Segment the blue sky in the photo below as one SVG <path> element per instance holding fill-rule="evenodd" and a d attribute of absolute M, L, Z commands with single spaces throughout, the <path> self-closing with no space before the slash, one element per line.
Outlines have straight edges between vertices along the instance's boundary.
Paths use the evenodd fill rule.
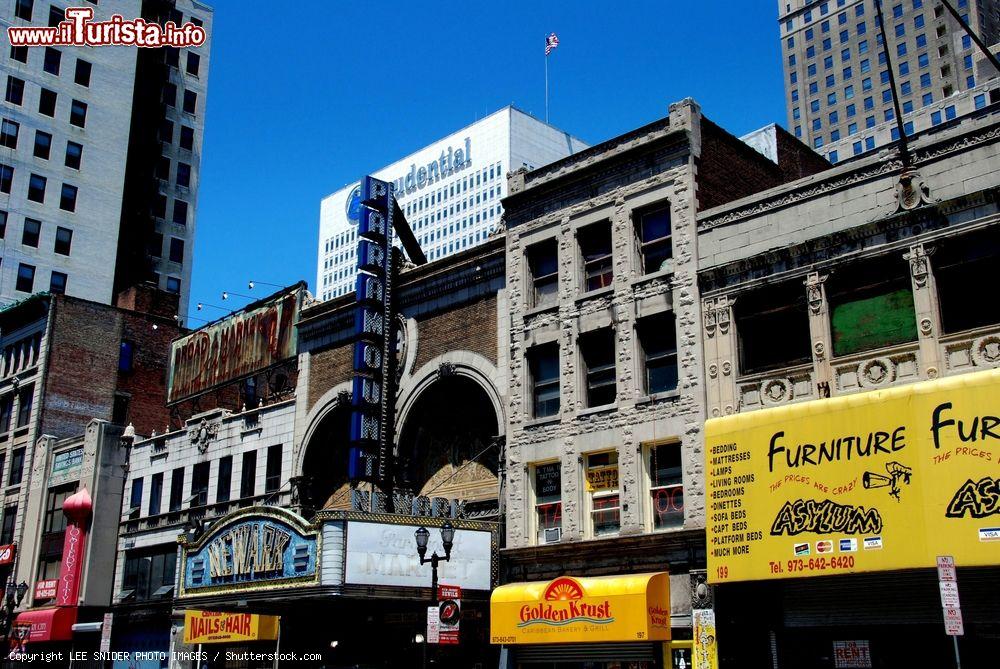
<path fill-rule="evenodd" d="M 287 5 L 255 0 L 216 0 L 205 138 L 203 149 L 189 326 L 224 315 L 217 309 L 194 310 L 197 302 L 236 308 L 247 302 L 237 297 L 222 305 L 221 290 L 247 294 L 248 279 L 284 285 L 303 279 L 314 284 L 320 199 L 328 193 L 510 103 L 544 119 L 544 35 L 556 31 L 561 43 L 549 59 L 551 123 L 594 144 L 665 115 L 670 102 L 693 96 L 711 119 L 737 135 L 785 118 L 775 3 L 760 0 L 674 1 L 613 3 L 582 0 L 575 2 L 324 2 L 305 0 Z M 251 294 L 266 294 L 271 288 L 259 285 Z"/>

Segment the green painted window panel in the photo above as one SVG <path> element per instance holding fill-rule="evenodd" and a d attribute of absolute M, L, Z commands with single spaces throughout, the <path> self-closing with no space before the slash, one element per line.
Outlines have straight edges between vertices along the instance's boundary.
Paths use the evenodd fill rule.
<path fill-rule="evenodd" d="M 917 334 L 912 289 L 906 288 L 880 295 L 872 296 L 833 306 L 831 317 L 834 355 L 840 356 L 916 340 Z"/>

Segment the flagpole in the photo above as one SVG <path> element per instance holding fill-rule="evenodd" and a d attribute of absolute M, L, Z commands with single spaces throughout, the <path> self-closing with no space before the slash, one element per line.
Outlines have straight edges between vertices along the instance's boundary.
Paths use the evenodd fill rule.
<path fill-rule="evenodd" d="M 547 68 L 548 54 L 546 53 L 544 57 L 545 63 L 545 118 L 547 124 L 549 120 L 548 86 L 548 77 Z"/>

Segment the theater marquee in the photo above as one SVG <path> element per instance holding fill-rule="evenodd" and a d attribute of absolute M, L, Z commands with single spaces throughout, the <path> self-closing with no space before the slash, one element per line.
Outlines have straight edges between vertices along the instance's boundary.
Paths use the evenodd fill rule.
<path fill-rule="evenodd" d="M 706 425 L 707 523 L 709 579 L 716 582 L 834 575 L 844 573 L 934 567 L 937 555 L 953 555 L 958 566 L 990 565 L 1000 561 L 1000 369 L 708 420 Z"/>
<path fill-rule="evenodd" d="M 304 284 L 300 284 L 208 325 L 174 341 L 171 346 L 170 364 L 168 380 L 168 404 L 191 398 L 226 384 L 258 373 L 295 356 L 297 352 L 297 341 L 295 328 L 304 290 Z"/>

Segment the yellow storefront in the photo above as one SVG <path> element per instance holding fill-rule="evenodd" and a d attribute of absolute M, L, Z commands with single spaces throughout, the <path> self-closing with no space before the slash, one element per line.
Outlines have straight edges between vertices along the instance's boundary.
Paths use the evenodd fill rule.
<path fill-rule="evenodd" d="M 560 669 L 586 666 L 591 669 L 655 669 L 663 667 L 671 636 L 669 578 L 666 572 L 584 578 L 562 576 L 551 581 L 510 584 L 495 589 L 491 597 L 491 643 L 503 645 L 501 666 L 514 667 L 546 665 Z"/>
<path fill-rule="evenodd" d="M 770 640 L 761 650 L 779 666 L 810 667 L 955 666 L 955 643 L 946 631 L 945 616 L 961 615 L 965 624 L 957 644 L 964 668 L 995 662 L 995 648 L 1000 642 L 1000 608 L 995 604 L 1000 560 L 1000 369 L 713 419 L 706 424 L 707 553 L 709 578 L 717 587 L 720 651 L 742 648 L 761 636 Z M 937 567 L 939 560 L 956 565 L 960 605 L 945 614 Z"/>

